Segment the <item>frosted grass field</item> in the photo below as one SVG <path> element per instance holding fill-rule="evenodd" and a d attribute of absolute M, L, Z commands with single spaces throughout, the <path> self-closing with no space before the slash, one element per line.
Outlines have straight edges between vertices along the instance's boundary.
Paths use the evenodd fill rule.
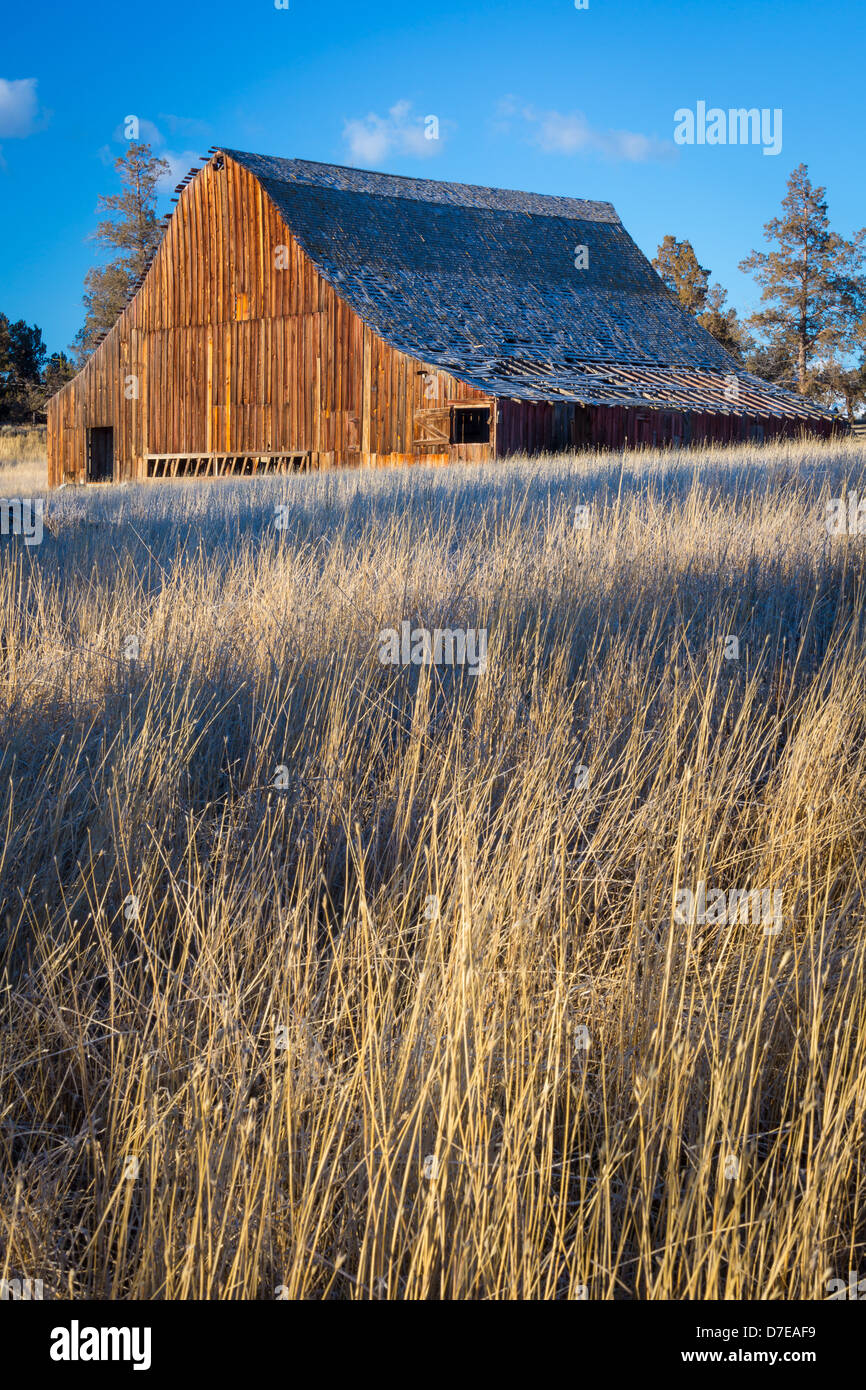
<path fill-rule="evenodd" d="M 0 554 L 0 1084 L 0 1277 L 42 1279 L 46 1298 L 819 1298 L 864 1263 L 866 1068 L 864 945 L 864 535 L 827 535 L 826 502 L 866 488 L 866 450 L 862 442 L 524 460 L 437 470 L 338 472 L 286 479 L 70 488 L 48 495 L 41 547 L 4 537 Z M 416 627 L 487 630 L 487 670 L 381 664 L 379 634 L 407 619 Z M 731 893 L 775 893 L 779 921 L 730 911 Z M 677 913 L 678 892 L 723 896 L 727 912 Z"/>

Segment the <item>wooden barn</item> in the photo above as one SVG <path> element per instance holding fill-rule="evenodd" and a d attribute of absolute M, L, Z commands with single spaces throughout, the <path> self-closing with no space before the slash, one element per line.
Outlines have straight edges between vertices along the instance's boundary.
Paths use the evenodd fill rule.
<path fill-rule="evenodd" d="M 243 475 L 345 465 L 484 460 L 512 453 L 609 446 L 754 439 L 835 428 L 828 411 L 744 372 L 667 291 L 608 203 L 407 178 L 217 149 L 185 179 L 157 252 L 123 312 L 79 374 L 51 400 L 48 410 L 49 483 Z"/>

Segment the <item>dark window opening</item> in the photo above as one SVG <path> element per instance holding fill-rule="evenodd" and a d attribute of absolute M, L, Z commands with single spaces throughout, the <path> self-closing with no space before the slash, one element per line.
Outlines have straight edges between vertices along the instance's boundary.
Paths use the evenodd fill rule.
<path fill-rule="evenodd" d="M 458 407 L 453 409 L 451 425 L 451 444 L 485 444 L 490 442 L 490 411 L 489 407 L 477 408 Z"/>
<path fill-rule="evenodd" d="M 109 481 L 113 479 L 114 465 L 113 427 L 94 427 L 87 430 L 87 478 L 89 482 Z"/>

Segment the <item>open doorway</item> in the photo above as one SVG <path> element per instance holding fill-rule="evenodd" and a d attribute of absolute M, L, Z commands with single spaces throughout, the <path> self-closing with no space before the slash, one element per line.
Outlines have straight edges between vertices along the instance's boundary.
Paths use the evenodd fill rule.
<path fill-rule="evenodd" d="M 114 471 L 113 427 L 94 427 L 87 430 L 87 482 L 113 481 Z"/>
<path fill-rule="evenodd" d="M 455 444 L 486 444 L 490 442 L 490 407 L 454 407 L 452 414 L 450 443 Z"/>

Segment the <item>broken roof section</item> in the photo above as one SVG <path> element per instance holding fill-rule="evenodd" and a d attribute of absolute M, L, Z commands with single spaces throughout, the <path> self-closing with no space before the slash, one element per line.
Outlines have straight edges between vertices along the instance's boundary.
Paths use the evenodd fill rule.
<path fill-rule="evenodd" d="M 721 413 L 828 418 L 827 410 L 743 371 L 719 344 L 681 307 L 624 229 L 612 204 L 396 176 L 222 149 L 259 179 L 299 244 L 325 278 L 360 317 L 389 344 L 494 396 Z"/>

